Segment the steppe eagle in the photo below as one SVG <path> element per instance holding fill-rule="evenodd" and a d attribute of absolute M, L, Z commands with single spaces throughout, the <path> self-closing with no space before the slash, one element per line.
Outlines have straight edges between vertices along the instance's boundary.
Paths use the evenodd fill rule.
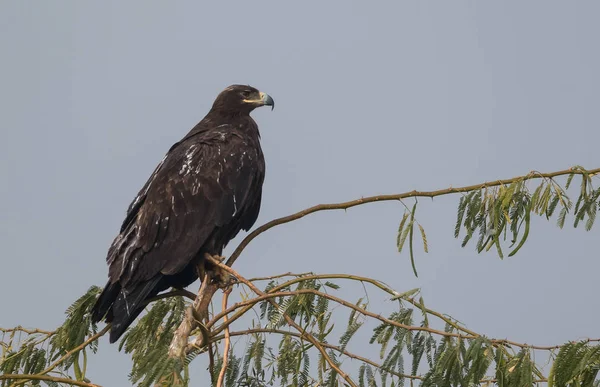
<path fill-rule="evenodd" d="M 93 308 L 92 321 L 97 322 L 104 318 L 111 324 L 110 343 L 115 342 L 145 307 L 146 300 L 171 287 L 180 288 L 188 286 L 198 278 L 198 268 L 203 264 L 204 254 L 221 255 L 226 244 L 242 230 L 249 230 L 255 222 L 260 209 L 265 167 L 258 126 L 250 115 L 255 108 L 266 105 L 274 108 L 274 101 L 270 96 L 250 86 L 232 85 L 218 95 L 210 111 L 184 138 L 172 146 L 128 208 L 120 230 L 109 249 L 106 259 L 109 267 L 108 282 Z"/>

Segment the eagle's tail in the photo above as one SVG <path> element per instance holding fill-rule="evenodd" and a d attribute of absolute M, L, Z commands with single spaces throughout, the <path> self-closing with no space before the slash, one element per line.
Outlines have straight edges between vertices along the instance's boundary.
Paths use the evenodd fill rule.
<path fill-rule="evenodd" d="M 120 284 L 118 283 L 113 284 L 109 281 L 106 285 L 93 307 L 91 314 L 92 322 L 95 323 L 100 322 L 103 318 L 109 311 L 113 303 L 117 296 L 120 289 Z"/>
<path fill-rule="evenodd" d="M 161 289 L 160 284 L 163 274 L 158 274 L 150 280 L 137 284 L 132 288 L 125 288 L 124 290 L 118 282 L 113 284 L 109 282 L 104 289 L 97 301 L 92 310 L 92 322 L 98 322 L 106 315 L 106 322 L 111 324 L 110 343 L 117 341 L 125 331 L 143 310 L 145 306 L 145 300 L 156 296 Z"/>

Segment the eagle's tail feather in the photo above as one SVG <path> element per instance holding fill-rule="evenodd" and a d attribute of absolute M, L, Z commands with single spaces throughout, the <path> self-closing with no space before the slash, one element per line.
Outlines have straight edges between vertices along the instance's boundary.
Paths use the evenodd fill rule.
<path fill-rule="evenodd" d="M 106 315 L 106 321 L 111 324 L 110 339 L 110 343 L 117 341 L 131 324 L 144 309 L 146 299 L 156 296 L 161 289 L 160 283 L 163 278 L 163 274 L 159 274 L 149 280 L 135 285 L 135 287 L 122 289 L 119 283 L 112 284 L 108 283 L 93 308 L 92 315 L 92 320 L 96 322 L 99 321 Z"/>
<path fill-rule="evenodd" d="M 152 297 L 156 296 L 161 289 L 159 284 L 164 275 L 158 274 L 149 280 L 138 284 L 132 289 L 123 289 L 119 292 L 117 297 L 112 306 L 112 323 L 110 335 L 110 343 L 117 341 L 125 331 L 143 310 L 145 306 L 145 300 Z"/>
<path fill-rule="evenodd" d="M 103 317 L 108 314 L 113 303 L 117 297 L 120 290 L 120 285 L 118 282 L 113 284 L 109 281 L 100 295 L 92 309 L 92 322 L 96 323 L 102 320 Z M 110 313 L 107 317 L 107 321 L 110 322 Z"/>

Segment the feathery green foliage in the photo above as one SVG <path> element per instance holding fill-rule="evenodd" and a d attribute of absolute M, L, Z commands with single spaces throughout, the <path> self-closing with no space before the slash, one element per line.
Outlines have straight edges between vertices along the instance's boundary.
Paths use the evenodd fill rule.
<path fill-rule="evenodd" d="M 568 343 L 562 346 L 553 364 L 551 373 L 549 377 L 549 387 L 586 386 L 593 386 L 600 368 L 600 346 L 596 345 L 592 346 L 585 342 Z"/>
<path fill-rule="evenodd" d="M 58 328 L 50 340 L 50 348 L 49 355 L 51 360 L 53 361 L 64 355 L 70 350 L 82 344 L 89 336 L 97 333 L 97 326 L 91 322 L 91 310 L 97 298 L 101 291 L 99 287 L 93 286 L 81 297 L 72 304 L 66 311 L 67 318 L 61 327 Z M 77 354 L 75 354 L 64 361 L 61 368 L 68 369 L 77 358 Z M 90 344 L 89 348 L 94 354 L 97 350 L 97 341 Z"/>
<path fill-rule="evenodd" d="M 2 357 L 0 361 L 0 371 L 4 374 L 40 374 L 54 362 L 64 358 L 61 362 L 56 364 L 58 369 L 64 374 L 72 367 L 75 374 L 75 379 L 80 381 L 85 379 L 87 369 L 87 353 L 82 351 L 66 356 L 71 351 L 84 343 L 89 336 L 97 333 L 97 326 L 91 323 L 91 309 L 101 289 L 93 286 L 82 296 L 73 303 L 65 312 L 67 316 L 64 323 L 57 329 L 49 334 L 34 333 L 29 335 L 23 340 L 19 340 L 20 332 L 14 331 L 10 333 L 8 340 L 2 338 Z M 95 353 L 97 350 L 97 342 L 93 342 L 86 348 Z M 3 380 L 1 386 L 9 385 L 8 380 Z M 32 381 L 31 385 L 40 385 L 40 381 Z"/>
<path fill-rule="evenodd" d="M 182 296 L 177 296 L 159 300 L 152 305 L 147 314 L 142 317 L 137 324 L 125 333 L 119 345 L 119 350 L 124 350 L 132 355 L 133 367 L 130 376 L 131 381 L 142 387 L 148 387 L 156 385 L 181 386 L 187 385 L 186 371 L 187 363 L 177 359 L 169 359 L 168 354 L 168 347 L 173 337 L 173 333 L 182 320 L 186 304 Z"/>

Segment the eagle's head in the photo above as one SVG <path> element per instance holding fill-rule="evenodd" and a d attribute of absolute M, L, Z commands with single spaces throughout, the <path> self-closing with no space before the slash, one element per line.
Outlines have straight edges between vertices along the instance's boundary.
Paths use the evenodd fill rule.
<path fill-rule="evenodd" d="M 225 113 L 237 115 L 238 114 L 248 114 L 257 107 L 264 106 L 270 106 L 274 109 L 274 100 L 267 94 L 258 90 L 254 87 L 242 85 L 232 85 L 223 90 L 217 97 L 213 105 L 213 110 L 217 109 Z"/>

